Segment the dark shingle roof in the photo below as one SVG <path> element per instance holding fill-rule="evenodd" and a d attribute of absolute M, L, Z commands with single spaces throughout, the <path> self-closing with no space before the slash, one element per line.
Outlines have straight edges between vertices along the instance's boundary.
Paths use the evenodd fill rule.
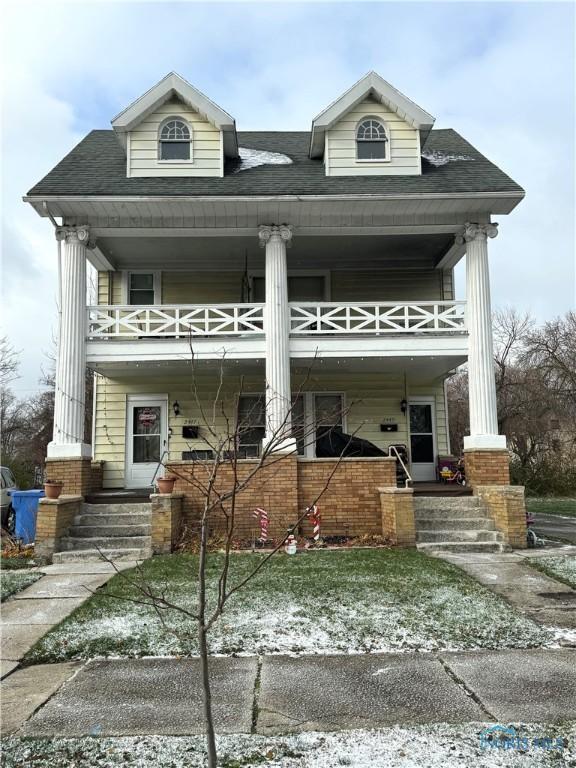
<path fill-rule="evenodd" d="M 150 196 L 174 195 L 192 196 L 317 195 L 494 192 L 522 192 L 521 187 L 450 128 L 431 131 L 423 152 L 422 175 L 404 176 L 364 176 L 326 177 L 322 161 L 308 158 L 310 134 L 306 132 L 238 132 L 239 147 L 282 153 L 292 158 L 293 164 L 262 165 L 239 171 L 237 161 L 228 161 L 223 178 L 160 177 L 126 178 L 126 158 L 113 130 L 95 130 L 89 133 L 61 162 L 30 190 L 29 195 Z M 441 164 L 445 157 L 452 158 Z"/>

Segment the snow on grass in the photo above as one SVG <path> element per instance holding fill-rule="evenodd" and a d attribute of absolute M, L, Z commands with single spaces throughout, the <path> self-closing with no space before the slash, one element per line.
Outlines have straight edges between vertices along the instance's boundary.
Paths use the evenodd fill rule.
<path fill-rule="evenodd" d="M 311 732 L 287 736 L 231 735 L 218 737 L 219 765 L 223 768 L 235 768 L 264 765 L 270 768 L 337 768 L 344 765 L 353 768 L 516 768 L 542 768 L 553 765 L 574 765 L 576 729 L 575 725 L 525 724 L 516 726 L 517 735 L 528 738 L 528 749 L 522 751 L 514 749 L 484 748 L 480 746 L 480 733 L 487 723 L 471 723 L 464 725 L 439 725 L 350 731 L 333 733 Z M 205 765 L 204 737 L 147 737 L 61 739 L 19 739 L 14 736 L 3 741 L 3 765 L 7 768 L 36 765 L 46 768 L 110 768 L 117 766 L 140 768 L 167 766 L 171 768 L 199 768 Z M 554 738 L 555 749 L 546 749 L 534 745 L 533 740 L 542 737 Z"/>
<path fill-rule="evenodd" d="M 568 556 L 547 556 L 536 558 L 527 559 L 528 564 L 553 578 L 559 580 L 576 589 L 576 556 L 570 555 Z"/>
<path fill-rule="evenodd" d="M 515 611 L 509 604 L 451 564 L 413 550 L 379 550 L 316 551 L 293 557 L 278 554 L 249 585 L 230 600 L 225 612 L 210 633 L 210 650 L 212 654 L 333 653 L 457 650 L 479 648 L 526 647 L 541 645 L 549 641 L 552 635 Z M 34 663 L 100 656 L 126 657 L 192 655 L 198 653 L 193 621 L 173 611 L 163 613 L 165 627 L 152 608 L 118 598 L 138 598 L 138 590 L 125 579 L 136 579 L 136 570 L 119 574 L 36 645 L 26 658 Z M 171 600 L 193 611 L 195 607 L 197 557 L 192 555 L 159 556 L 143 563 L 142 574 L 157 593 L 163 589 Z M 263 555 L 259 554 L 239 554 L 232 557 L 230 581 L 233 585 L 252 570 Z M 223 558 L 217 554 L 209 556 L 208 575 L 212 605 Z"/>
<path fill-rule="evenodd" d="M 42 577 L 43 573 L 24 573 L 16 571 L 3 571 L 0 575 L 0 597 L 2 602 L 14 594 L 18 593 L 32 584 Z"/>

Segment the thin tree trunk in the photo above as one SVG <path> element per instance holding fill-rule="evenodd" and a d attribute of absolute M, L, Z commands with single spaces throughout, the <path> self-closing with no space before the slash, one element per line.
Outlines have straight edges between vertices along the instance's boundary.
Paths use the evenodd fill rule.
<path fill-rule="evenodd" d="M 198 639 L 203 692 L 204 713 L 206 728 L 206 735 L 208 758 L 208 768 L 217 768 L 217 756 L 215 734 L 212 710 L 212 704 L 209 674 L 209 665 L 206 626 L 205 622 L 206 602 L 206 564 L 208 529 L 208 518 L 206 505 L 202 521 L 200 545 L 199 562 L 198 603 L 199 610 L 198 623 Z"/>

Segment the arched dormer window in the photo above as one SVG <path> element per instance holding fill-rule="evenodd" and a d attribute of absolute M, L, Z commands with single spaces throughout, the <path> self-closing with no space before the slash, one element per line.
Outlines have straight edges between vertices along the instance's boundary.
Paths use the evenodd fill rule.
<path fill-rule="evenodd" d="M 369 160 L 378 161 L 387 160 L 389 156 L 387 147 L 389 142 L 385 126 L 379 119 L 373 117 L 369 117 L 361 120 L 356 129 L 356 151 L 357 160 Z"/>
<path fill-rule="evenodd" d="M 176 117 L 170 117 L 162 123 L 159 133 L 159 159 L 165 161 L 187 161 L 191 160 L 191 130 L 185 121 Z"/>

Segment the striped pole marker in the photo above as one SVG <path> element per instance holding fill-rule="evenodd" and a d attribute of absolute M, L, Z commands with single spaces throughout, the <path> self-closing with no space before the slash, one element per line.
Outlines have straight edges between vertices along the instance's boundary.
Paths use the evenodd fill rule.
<path fill-rule="evenodd" d="M 256 508 L 251 515 L 260 521 L 260 541 L 263 542 L 268 541 L 269 514 L 262 508 Z"/>
<path fill-rule="evenodd" d="M 320 536 L 321 519 L 319 511 L 317 505 L 312 505 L 314 506 L 308 508 L 308 516 L 310 520 L 313 527 L 313 539 L 315 543 L 318 543 Z"/>

